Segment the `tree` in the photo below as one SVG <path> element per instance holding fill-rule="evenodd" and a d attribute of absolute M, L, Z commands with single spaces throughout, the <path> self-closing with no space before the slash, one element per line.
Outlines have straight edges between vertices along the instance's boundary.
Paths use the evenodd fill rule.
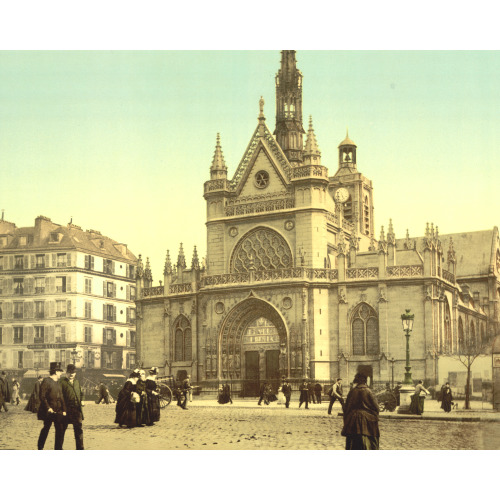
<path fill-rule="evenodd" d="M 453 352 L 446 355 L 452 358 L 459 360 L 465 367 L 467 371 L 466 384 L 465 405 L 465 409 L 470 409 L 470 401 L 471 369 L 474 362 L 479 356 L 486 355 L 490 349 L 490 339 L 485 336 L 476 337 L 473 327 L 472 330 L 466 339 L 459 331 L 459 343 L 457 352 Z"/>

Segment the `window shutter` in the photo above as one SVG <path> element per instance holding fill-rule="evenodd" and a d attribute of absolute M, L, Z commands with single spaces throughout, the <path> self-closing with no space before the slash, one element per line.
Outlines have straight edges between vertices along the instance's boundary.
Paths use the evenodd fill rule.
<path fill-rule="evenodd" d="M 66 315 L 69 317 L 71 317 L 72 310 L 71 305 L 72 300 L 71 302 L 71 300 L 67 300 L 67 308 L 66 308 L 67 310 Z"/>
<path fill-rule="evenodd" d="M 113 340 L 113 344 L 116 345 L 117 334 L 116 330 L 113 329 L 112 336 Z"/>
<path fill-rule="evenodd" d="M 126 345 L 129 346 L 130 346 L 131 342 L 130 341 L 130 332 L 131 331 L 127 330 L 126 335 Z M 127 363 L 128 365 L 128 362 Z"/>
<path fill-rule="evenodd" d="M 30 277 L 29 277 L 25 279 L 26 287 L 26 293 L 29 294 L 33 294 L 33 290 L 34 278 Z"/>
<path fill-rule="evenodd" d="M 24 269 L 29 269 L 29 256 L 27 255 L 25 255 L 23 261 L 24 259 Z"/>
<path fill-rule="evenodd" d="M 116 283 L 113 283 L 113 298 L 116 298 L 116 292 L 117 294 L 116 289 L 117 291 Z"/>
<path fill-rule="evenodd" d="M 28 368 L 33 368 L 34 362 L 34 356 L 33 351 L 32 351 L 28 349 L 28 350 L 24 352 L 24 359 L 25 367 Z"/>
<path fill-rule="evenodd" d="M 50 293 L 50 277 L 45 277 L 45 293 Z"/>
<path fill-rule="evenodd" d="M 67 341 L 66 336 L 66 325 L 61 325 L 61 340 L 63 341 Z"/>
<path fill-rule="evenodd" d="M 53 300 L 49 301 L 49 317 L 55 317 L 55 302 L 56 301 Z"/>
<path fill-rule="evenodd" d="M 24 305 L 24 317 L 29 319 L 32 318 L 33 318 L 34 306 L 33 302 L 25 302 Z"/>
<path fill-rule="evenodd" d="M 44 317 L 47 318 L 49 317 L 49 302 L 47 301 L 45 301 L 43 305 L 43 307 Z"/>
<path fill-rule="evenodd" d="M 13 292 L 13 282 L 12 278 L 9 278 L 5 280 L 5 290 L 7 291 L 3 292 L 7 294 L 12 294 Z"/>
<path fill-rule="evenodd" d="M 11 326 L 7 326 L 3 328 L 4 344 L 13 344 L 13 327 Z"/>
<path fill-rule="evenodd" d="M 116 306 L 113 306 L 113 321 L 116 322 Z"/>
<path fill-rule="evenodd" d="M 49 351 L 47 350 L 48 351 L 44 351 L 44 364 L 47 369 L 48 369 L 50 364 L 49 355 Z"/>
<path fill-rule="evenodd" d="M 106 304 L 103 304 L 103 320 L 106 321 L 107 319 L 106 308 Z"/>
<path fill-rule="evenodd" d="M 34 254 L 31 254 L 30 259 L 30 265 L 31 269 L 34 269 L 36 266 L 36 260 L 35 260 L 36 258 Z"/>
<path fill-rule="evenodd" d="M 34 340 L 34 331 L 33 326 L 27 326 L 26 329 L 27 343 L 29 344 L 33 344 Z"/>
<path fill-rule="evenodd" d="M 8 319 L 12 319 L 12 304 L 11 302 L 8 302 L 4 303 L 4 310 L 5 318 Z"/>
<path fill-rule="evenodd" d="M 114 274 L 115 274 L 115 263 L 113 260 L 111 263 L 111 273 Z"/>
<path fill-rule="evenodd" d="M 120 368 L 118 364 L 118 354 L 117 352 L 113 352 L 112 355 L 112 363 L 113 369 L 118 369 Z"/>
<path fill-rule="evenodd" d="M 9 256 L 9 269 L 13 270 L 14 268 L 14 256 Z"/>
<path fill-rule="evenodd" d="M 52 254 L 52 266 L 53 268 L 57 267 L 57 256 L 56 254 Z"/>
<path fill-rule="evenodd" d="M 72 283 L 72 281 L 71 276 L 67 276 L 66 279 L 66 290 L 67 292 L 71 292 L 73 291 L 71 287 Z"/>
<path fill-rule="evenodd" d="M 48 268 L 50 267 L 50 254 L 45 254 L 45 267 Z"/>
<path fill-rule="evenodd" d="M 52 276 L 51 278 L 50 276 L 50 293 L 54 293 L 55 292 L 56 284 L 55 286 L 56 280 L 56 278 Z"/>
<path fill-rule="evenodd" d="M 107 295 L 107 283 L 105 280 L 103 283 L 103 296 L 106 297 Z"/>
<path fill-rule="evenodd" d="M 67 267 L 71 267 L 71 253 L 67 253 L 66 256 L 66 261 Z"/>
<path fill-rule="evenodd" d="M 93 271 L 94 267 L 94 256 L 91 256 L 91 268 Z"/>
<path fill-rule="evenodd" d="M 103 344 L 106 345 L 107 343 L 106 332 L 106 328 L 103 328 Z"/>
<path fill-rule="evenodd" d="M 85 267 L 86 269 L 90 269 L 90 255 L 85 255 Z"/>
<path fill-rule="evenodd" d="M 126 311 L 126 322 L 129 323 L 130 323 L 130 308 L 127 308 Z"/>
<path fill-rule="evenodd" d="M 130 300 L 130 285 L 127 285 L 126 290 L 126 300 Z"/>
<path fill-rule="evenodd" d="M 53 325 L 49 325 L 48 330 L 48 343 L 54 343 L 55 335 L 55 326 Z"/>

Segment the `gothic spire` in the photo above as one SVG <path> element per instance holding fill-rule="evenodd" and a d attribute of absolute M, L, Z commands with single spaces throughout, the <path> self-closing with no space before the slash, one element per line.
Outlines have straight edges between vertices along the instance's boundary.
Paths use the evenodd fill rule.
<path fill-rule="evenodd" d="M 164 275 L 168 274 L 172 274 L 172 268 L 171 259 L 169 254 L 169 250 L 167 250 L 166 254 L 164 270 Z"/>
<path fill-rule="evenodd" d="M 227 167 L 224 158 L 220 142 L 220 135 L 221 134 L 217 133 L 215 150 L 210 171 L 211 176 L 211 180 L 221 179 L 227 177 Z"/>
<path fill-rule="evenodd" d="M 404 249 L 408 250 L 412 248 L 409 234 L 409 230 L 407 228 L 406 232 L 406 236 L 404 244 Z"/>
<path fill-rule="evenodd" d="M 142 278 L 144 275 L 144 270 L 143 265 L 142 256 L 140 253 L 139 256 L 137 263 L 136 278 Z"/>
<path fill-rule="evenodd" d="M 396 240 L 395 233 L 393 228 L 392 219 L 390 219 L 389 222 L 389 224 L 387 236 L 387 240 L 388 244 L 394 245 L 396 244 Z"/>
<path fill-rule="evenodd" d="M 184 269 L 186 268 L 186 264 L 184 252 L 183 247 L 181 242 L 178 256 L 177 264 L 177 268 L 180 269 Z"/>
<path fill-rule="evenodd" d="M 151 268 L 150 265 L 149 257 L 147 257 L 146 263 L 144 271 L 144 279 L 147 284 L 148 282 L 150 287 L 151 286 L 153 281 Z"/>
<path fill-rule="evenodd" d="M 197 251 L 196 245 L 195 244 L 194 248 L 192 260 L 192 269 L 200 270 L 200 264 Z"/>
<path fill-rule="evenodd" d="M 321 165 L 321 153 L 319 149 L 314 131 L 312 120 L 312 115 L 309 118 L 309 128 L 307 133 L 307 137 L 304 151 L 303 155 L 304 159 L 304 164 L 311 165 Z"/>
<path fill-rule="evenodd" d="M 387 251 L 387 242 L 385 238 L 384 226 L 381 226 L 381 230 L 380 237 L 378 243 L 378 249 L 379 253 L 382 252 L 386 253 Z"/>
<path fill-rule="evenodd" d="M 274 132 L 276 139 L 292 166 L 296 166 L 300 165 L 302 161 L 303 143 L 303 134 L 305 133 L 302 123 L 302 75 L 296 66 L 295 51 L 291 50 L 283 50 L 281 53 L 281 67 L 276 76 L 276 128 Z"/>

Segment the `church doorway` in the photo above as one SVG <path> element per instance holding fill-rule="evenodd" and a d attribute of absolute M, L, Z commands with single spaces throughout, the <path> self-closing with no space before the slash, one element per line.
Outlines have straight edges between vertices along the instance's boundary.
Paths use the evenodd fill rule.
<path fill-rule="evenodd" d="M 220 337 L 219 379 L 238 385 L 243 396 L 258 396 L 260 385 L 265 381 L 269 382 L 273 390 L 277 389 L 281 376 L 288 376 L 288 347 L 286 327 L 280 313 L 268 302 L 251 296 L 233 308 L 225 319 L 221 328 Z"/>

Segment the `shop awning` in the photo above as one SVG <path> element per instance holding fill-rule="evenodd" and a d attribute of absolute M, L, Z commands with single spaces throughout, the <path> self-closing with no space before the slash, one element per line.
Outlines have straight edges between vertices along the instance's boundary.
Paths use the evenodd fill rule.
<path fill-rule="evenodd" d="M 127 378 L 124 375 L 120 374 L 104 374 L 101 376 L 108 378 Z"/>

